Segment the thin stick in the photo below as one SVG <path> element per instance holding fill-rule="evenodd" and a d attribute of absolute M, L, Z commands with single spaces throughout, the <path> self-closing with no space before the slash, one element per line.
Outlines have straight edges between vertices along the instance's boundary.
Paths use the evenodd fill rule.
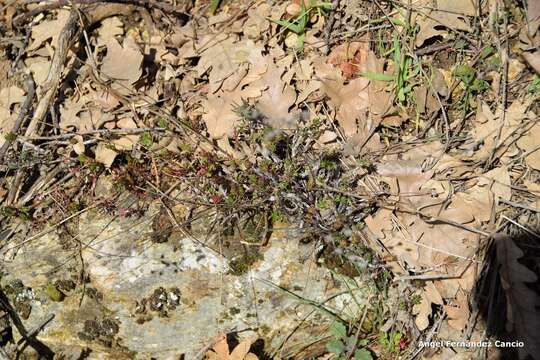
<path fill-rule="evenodd" d="M 30 110 L 35 94 L 35 84 L 31 73 L 28 73 L 24 82 L 26 93 L 26 97 L 24 102 L 19 113 L 15 123 L 11 131 L 12 134 L 16 135 L 19 131 L 25 120 Z M 0 163 L 2 163 L 5 155 L 10 145 L 12 144 L 13 140 L 6 139 L 6 140 L 0 149 Z"/>
<path fill-rule="evenodd" d="M 107 3 L 113 3 L 128 5 L 133 5 L 162 10 L 164 12 L 182 16 L 188 19 L 190 15 L 180 10 L 175 6 L 156 0 L 100 0 L 96 2 L 101 4 L 101 7 Z M 86 4 L 96 4 L 95 0 L 60 0 L 55 3 L 44 5 L 22 14 L 18 16 L 13 20 L 13 24 L 18 27 L 21 26 L 26 19 L 33 17 L 43 12 L 53 10 L 72 4 L 72 3 L 81 5 Z"/>
<path fill-rule="evenodd" d="M 56 140 L 69 139 L 77 136 L 96 135 L 94 134 L 103 135 L 136 134 L 140 133 L 149 132 L 164 132 L 168 129 L 164 128 L 133 128 L 129 129 L 100 129 L 78 132 L 69 133 L 52 136 L 34 136 L 27 138 L 22 138 L 27 141 L 38 140 Z"/>

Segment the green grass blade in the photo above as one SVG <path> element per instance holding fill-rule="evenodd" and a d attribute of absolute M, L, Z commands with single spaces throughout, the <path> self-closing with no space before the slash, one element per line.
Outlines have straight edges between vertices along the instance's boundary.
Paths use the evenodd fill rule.
<path fill-rule="evenodd" d="M 395 76 L 381 73 L 371 72 L 364 72 L 359 75 L 367 78 L 371 80 L 380 81 L 385 81 L 390 82 L 395 80 Z"/>
<path fill-rule="evenodd" d="M 211 2 L 210 9 L 210 13 L 213 14 L 215 13 L 219 6 L 221 2 L 221 0 L 212 0 Z"/>

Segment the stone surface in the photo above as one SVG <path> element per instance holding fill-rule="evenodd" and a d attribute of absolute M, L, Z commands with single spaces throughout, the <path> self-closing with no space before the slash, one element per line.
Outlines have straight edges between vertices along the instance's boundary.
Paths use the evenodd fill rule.
<path fill-rule="evenodd" d="M 2 286 L 18 280 L 24 284 L 27 303 L 31 305 L 30 317 L 23 322 L 30 330 L 50 314 L 56 315 L 40 334 L 39 339 L 56 351 L 71 357 L 87 348 L 92 350 L 90 358 L 167 358 L 185 354 L 185 359 L 195 359 L 219 332 L 239 331 L 242 336 L 257 336 L 265 341 L 266 351 L 280 350 L 285 354 L 299 344 L 308 344 L 319 336 L 331 319 L 299 298 L 321 303 L 344 318 L 359 315 L 358 304 L 363 304 L 367 291 L 355 285 L 352 290 L 342 280 L 314 262 L 314 244 L 301 244 L 293 235 L 282 232 L 273 234 L 267 246 L 259 250 L 258 258 L 240 275 L 231 275 L 229 260 L 219 254 L 220 242 L 217 238 L 201 240 L 174 230 L 166 242 L 152 242 L 153 209 L 141 217 L 123 217 L 91 211 L 83 214 L 78 221 L 79 234 L 66 239 L 58 230 L 18 247 L 12 246 L 4 250 Z M 53 284 L 66 296 L 60 301 L 53 301 L 45 290 Z M 83 286 L 79 280 L 83 270 L 87 281 Z M 78 283 L 73 290 L 67 284 Z"/>

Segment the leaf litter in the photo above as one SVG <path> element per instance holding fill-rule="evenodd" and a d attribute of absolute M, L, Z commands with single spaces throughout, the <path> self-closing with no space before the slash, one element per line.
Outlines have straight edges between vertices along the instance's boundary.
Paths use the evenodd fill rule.
<path fill-rule="evenodd" d="M 43 197 L 23 194 L 31 186 L 22 179 L 28 167 L 41 163 L 21 161 L 23 152 L 44 160 L 48 155 L 103 176 L 119 173 L 135 160 L 179 174 L 191 171 L 207 183 L 193 185 L 195 197 L 219 207 L 234 199 L 232 189 L 240 186 L 242 195 L 265 182 L 276 186 L 257 191 L 272 195 L 262 202 L 273 215 L 324 232 L 346 218 L 345 244 L 331 245 L 340 253 L 352 250 L 352 232 L 362 237 L 373 253 L 398 282 L 407 281 L 406 292 L 419 298 L 399 327 L 413 342 L 430 329 L 436 332 L 438 318 L 461 335 L 471 336 L 478 312 L 474 297 L 479 283 L 487 283 L 481 271 L 491 256 L 487 246 L 494 239 L 502 287 L 507 298 L 508 329 L 529 341 L 519 357 L 537 353 L 535 340 L 528 336 L 536 324 L 526 320 L 538 304 L 538 285 L 537 276 L 518 259 L 534 257 L 512 239 L 500 240 L 498 234 L 517 230 L 515 223 L 525 228 L 539 212 L 540 128 L 538 124 L 540 16 L 538 3 L 502 5 L 500 1 L 478 2 L 466 0 L 414 1 L 410 8 L 401 4 L 355 4 L 378 21 L 370 23 L 369 16 L 360 16 L 349 2 L 337 1 L 330 12 L 312 2 L 289 1 L 278 4 L 245 1 L 224 3 L 212 17 L 203 11 L 207 3 L 197 1 L 189 20 L 166 19 L 160 9 L 145 9 L 134 20 L 115 13 L 102 19 L 97 27 L 85 29 L 77 48 L 68 50 L 59 73 L 65 85 L 49 105 L 47 124 L 39 127 L 41 133 L 23 136 L 16 125 L 28 94 L 22 85 L 0 84 L 0 146 L 10 145 L 5 155 L 2 208 L 21 214 L 21 206 L 43 207 Z M 22 76 L 31 74 L 38 91 L 37 100 L 43 100 L 53 54 L 58 51 L 71 13 L 66 7 L 33 16 L 27 45 L 13 41 L 1 51 L 21 52 Z M 224 334 L 207 353 L 209 359 L 252 359 L 249 340 L 230 350 Z M 11 17 L 23 8 L 9 4 L 0 9 L 0 16 Z M 252 182 L 243 182 L 240 176 L 226 177 L 233 172 L 248 172 Z M 371 344 L 370 354 L 385 356 L 379 345 Z M 305 22 L 301 28 L 285 25 L 298 18 Z M 197 167 L 172 168 L 187 161 L 198 163 Z M 158 183 L 161 175 L 153 168 L 149 171 Z M 508 33 L 507 21 L 519 30 Z M 76 68 L 75 74 L 67 75 L 67 68 Z M 412 345 L 401 354 L 413 354 Z M 411 77 L 400 77 L 400 68 Z M 148 185 L 136 183 L 138 191 Z M 175 159 L 166 165 L 168 155 Z"/>

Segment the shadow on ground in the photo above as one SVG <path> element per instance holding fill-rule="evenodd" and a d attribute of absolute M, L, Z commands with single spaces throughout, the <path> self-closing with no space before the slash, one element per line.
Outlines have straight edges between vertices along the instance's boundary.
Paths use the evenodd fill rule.
<path fill-rule="evenodd" d="M 482 276 L 477 285 L 473 306 L 478 312 L 477 323 L 484 322 L 486 330 L 486 338 L 492 339 L 492 346 L 488 353 L 488 359 L 540 359 L 540 275 L 540 229 L 539 225 L 512 231 L 508 234 L 498 234 L 493 237 L 487 259 Z"/>

